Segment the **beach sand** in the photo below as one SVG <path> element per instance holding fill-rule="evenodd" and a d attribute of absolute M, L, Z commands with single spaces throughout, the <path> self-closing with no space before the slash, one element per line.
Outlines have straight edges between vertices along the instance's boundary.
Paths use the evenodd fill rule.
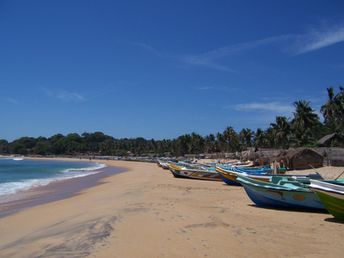
<path fill-rule="evenodd" d="M 95 186 L 84 190 L 72 197 L 32 207 L 6 217 L 0 218 L 0 257 L 185 257 L 343 257 L 344 224 L 336 222 L 329 213 L 321 213 L 289 211 L 259 208 L 253 205 L 242 187 L 232 187 L 219 182 L 191 180 L 174 178 L 169 171 L 160 169 L 156 164 L 134 162 L 106 161 L 110 165 L 127 168 L 126 172 L 104 178 Z M 339 173 L 341 169 L 328 168 L 332 174 Z"/>

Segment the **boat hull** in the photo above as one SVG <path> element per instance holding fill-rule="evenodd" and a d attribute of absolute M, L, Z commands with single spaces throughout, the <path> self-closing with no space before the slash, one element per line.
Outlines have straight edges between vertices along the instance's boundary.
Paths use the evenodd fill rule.
<path fill-rule="evenodd" d="M 317 196 L 311 191 L 307 188 L 298 186 L 298 184 L 285 182 L 287 183 L 280 185 L 259 181 L 242 176 L 238 176 L 237 180 L 242 184 L 246 192 L 249 197 L 257 206 L 277 208 L 304 209 L 311 209 L 322 210 L 325 208 Z M 302 186 L 304 184 L 298 183 Z"/>
<path fill-rule="evenodd" d="M 183 170 L 178 171 L 174 171 L 177 173 L 181 176 L 186 178 L 202 180 L 217 181 L 223 181 L 218 173 L 202 171 L 196 171 L 183 169 Z"/>
<path fill-rule="evenodd" d="M 218 173 L 204 170 L 193 169 L 189 169 L 183 168 L 174 164 L 170 164 L 169 166 L 170 170 L 175 177 L 180 178 L 185 178 L 201 180 L 216 181 L 222 181 L 221 177 Z"/>
<path fill-rule="evenodd" d="M 223 181 L 227 184 L 233 186 L 241 186 L 241 184 L 237 182 L 237 181 L 228 175 L 220 173 L 219 173 L 221 177 L 222 181 Z"/>
<path fill-rule="evenodd" d="M 337 219 L 342 220 L 344 220 L 344 198 L 343 196 L 339 196 L 335 194 L 330 193 L 320 190 L 315 190 L 316 195 L 317 195 L 324 205 L 326 209 L 332 215 Z"/>
<path fill-rule="evenodd" d="M 325 181 L 311 180 L 311 184 L 310 187 L 320 199 L 329 213 L 333 215 L 336 219 L 340 220 L 344 220 L 344 183 L 339 180 L 329 181 Z"/>
<path fill-rule="evenodd" d="M 170 170 L 170 171 L 173 175 L 174 177 L 179 178 L 189 178 L 183 175 L 180 175 L 178 172 L 178 171 L 171 169 Z"/>
<path fill-rule="evenodd" d="M 322 179 L 322 178 L 319 174 L 297 175 L 290 175 L 286 174 L 282 175 L 276 174 L 250 174 L 244 173 L 228 170 L 225 169 L 220 167 L 216 167 L 216 171 L 222 176 L 224 182 L 225 182 L 230 185 L 240 185 L 240 183 L 238 183 L 236 179 L 237 179 L 238 175 L 242 174 L 251 179 L 252 179 L 265 182 L 271 182 L 271 181 L 273 177 L 284 178 L 289 178 L 305 183 L 309 183 L 310 178 L 318 179 Z"/>
<path fill-rule="evenodd" d="M 302 209 L 310 209 L 323 210 L 324 208 L 321 202 L 315 198 L 312 192 L 307 193 L 303 192 L 292 192 L 281 190 L 265 189 L 261 189 L 257 187 L 242 184 L 246 192 L 249 197 L 256 205 L 261 207 L 276 208 Z"/>

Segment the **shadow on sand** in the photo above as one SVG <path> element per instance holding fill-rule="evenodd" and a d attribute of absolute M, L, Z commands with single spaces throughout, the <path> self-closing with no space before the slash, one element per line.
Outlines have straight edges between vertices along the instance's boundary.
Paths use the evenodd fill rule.
<path fill-rule="evenodd" d="M 340 220 L 333 217 L 328 218 L 324 219 L 327 223 L 328 222 L 340 224 L 344 224 L 344 220 Z"/>
<path fill-rule="evenodd" d="M 329 213 L 325 210 L 301 208 L 285 208 L 281 207 L 263 206 L 258 206 L 254 204 L 249 204 L 247 205 L 256 208 L 266 209 L 273 210 L 283 211 L 294 212 L 299 212 L 316 213 L 323 214 L 327 214 Z"/>

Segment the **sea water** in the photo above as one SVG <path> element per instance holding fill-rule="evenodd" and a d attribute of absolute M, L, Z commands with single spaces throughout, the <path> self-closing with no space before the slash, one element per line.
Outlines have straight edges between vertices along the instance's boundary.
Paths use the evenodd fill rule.
<path fill-rule="evenodd" d="M 27 190 L 34 187 L 46 185 L 54 181 L 86 176 L 93 174 L 98 173 L 100 169 L 106 166 L 104 164 L 88 162 L 79 162 L 44 160 L 37 160 L 6 158 L 0 158 L 0 198 L 23 190 Z"/>

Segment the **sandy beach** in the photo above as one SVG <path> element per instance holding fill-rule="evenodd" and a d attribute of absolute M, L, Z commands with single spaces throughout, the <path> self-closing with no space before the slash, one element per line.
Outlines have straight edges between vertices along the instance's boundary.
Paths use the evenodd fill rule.
<path fill-rule="evenodd" d="M 160 169 L 156 164 L 148 163 L 113 161 L 105 161 L 109 165 L 124 168 L 128 171 L 104 178 L 98 184 L 68 198 L 31 207 L 6 217 L 0 218 L 0 257 L 179 257 L 342 257 L 344 250 L 343 242 L 344 236 L 344 224 L 335 221 L 330 214 L 322 213 L 290 211 L 258 208 L 252 204 L 242 187 L 232 187 L 220 182 L 200 181 L 174 178 L 169 171 Z M 330 177 L 339 174 L 343 168 L 321 168 L 321 172 Z"/>

